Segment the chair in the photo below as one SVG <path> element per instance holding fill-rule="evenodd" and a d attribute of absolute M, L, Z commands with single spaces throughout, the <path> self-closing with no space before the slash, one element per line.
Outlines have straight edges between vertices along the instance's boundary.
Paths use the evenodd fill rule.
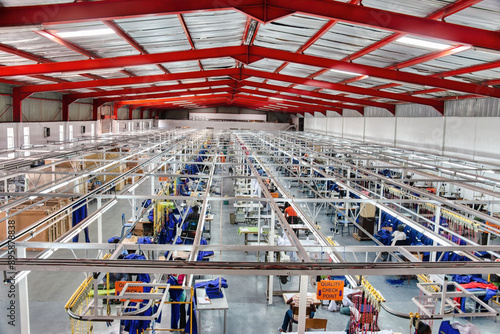
<path fill-rule="evenodd" d="M 127 223 L 125 219 L 125 214 L 122 214 L 122 227 L 120 239 L 123 239 L 124 234 L 126 230 L 130 228 L 132 225 L 132 223 Z M 131 233 L 129 233 L 127 237 L 130 237 L 131 235 Z"/>
<path fill-rule="evenodd" d="M 346 220 L 337 221 L 339 222 L 337 223 L 340 224 L 341 234 L 343 237 L 344 233 L 344 227 L 347 227 L 347 233 L 350 234 L 350 226 L 353 224 Z"/>
<path fill-rule="evenodd" d="M 293 331 L 292 328 L 293 323 L 298 323 L 299 311 L 299 307 L 293 306 L 291 307 L 292 311 L 292 318 L 289 324 L 288 328 L 288 332 L 292 332 Z M 312 311 L 313 310 L 312 307 L 308 306 L 306 309 L 306 320 L 309 319 Z"/>
<path fill-rule="evenodd" d="M 306 319 L 306 323 L 305 327 L 306 331 L 310 329 L 323 329 L 325 332 L 326 330 L 328 320 L 326 319 L 308 318 L 310 319 Z"/>
<path fill-rule="evenodd" d="M 184 241 L 189 240 L 194 240 L 198 224 L 198 221 L 196 220 L 190 220 L 186 222 L 186 227 L 184 231 L 182 231 L 181 235 L 181 239 L 184 239 Z"/>

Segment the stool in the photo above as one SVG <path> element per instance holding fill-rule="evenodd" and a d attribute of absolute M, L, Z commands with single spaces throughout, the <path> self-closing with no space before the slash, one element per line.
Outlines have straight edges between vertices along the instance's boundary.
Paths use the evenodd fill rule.
<path fill-rule="evenodd" d="M 341 234 L 343 237 L 344 233 L 344 227 L 347 227 L 347 233 L 350 234 L 350 227 L 352 224 L 347 220 L 342 220 L 337 223 L 340 224 Z"/>
<path fill-rule="evenodd" d="M 125 216 L 126 215 L 122 214 L 122 226 L 121 235 L 120 239 L 122 239 L 125 232 L 128 229 L 132 226 L 132 223 L 126 223 L 125 220 Z M 130 234 L 132 233 L 129 233 L 128 237 L 130 237 Z"/>

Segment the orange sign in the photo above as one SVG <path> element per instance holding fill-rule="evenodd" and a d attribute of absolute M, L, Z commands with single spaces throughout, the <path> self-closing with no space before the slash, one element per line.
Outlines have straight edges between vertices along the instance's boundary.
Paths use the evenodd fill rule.
<path fill-rule="evenodd" d="M 317 300 L 343 300 L 344 281 L 327 280 L 323 280 L 317 283 Z"/>
<path fill-rule="evenodd" d="M 164 182 L 169 181 L 169 177 L 159 177 L 159 182 Z"/>
<path fill-rule="evenodd" d="M 127 283 L 144 283 L 140 281 L 116 281 L 115 284 L 115 294 L 118 296 Z M 127 288 L 126 293 L 142 293 L 143 291 L 143 287 L 141 286 L 133 286 L 129 285 Z M 130 301 L 137 302 L 142 302 L 142 299 L 138 300 L 132 300 Z M 122 299 L 119 301 L 123 302 L 127 300 L 126 299 Z"/>

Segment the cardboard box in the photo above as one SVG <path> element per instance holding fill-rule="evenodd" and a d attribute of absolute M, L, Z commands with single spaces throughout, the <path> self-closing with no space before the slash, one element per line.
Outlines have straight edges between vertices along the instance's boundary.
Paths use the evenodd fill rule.
<path fill-rule="evenodd" d="M 14 221 L 15 231 L 16 234 L 37 222 L 50 215 L 57 210 L 65 206 L 69 203 L 69 199 L 58 199 L 54 198 L 46 202 L 45 205 L 35 207 L 26 211 L 20 212 L 11 218 L 10 220 Z M 71 215 L 64 217 L 65 213 L 61 213 L 38 227 L 34 232 L 40 231 L 42 228 L 47 227 L 47 228 L 28 241 L 50 242 L 54 241 L 68 231 L 71 226 Z M 0 229 L 0 240 L 7 238 L 6 227 L 5 223 L 2 223 Z M 20 205 L 10 211 L 11 215 L 26 207 L 26 205 Z M 29 248 L 27 250 L 33 250 L 40 251 L 43 249 Z M 27 236 L 19 240 L 25 241 L 29 236 Z"/>
<path fill-rule="evenodd" d="M 367 218 L 371 218 L 375 217 L 375 213 L 376 209 L 375 205 L 371 204 L 362 204 L 361 207 L 360 216 L 363 217 Z"/>

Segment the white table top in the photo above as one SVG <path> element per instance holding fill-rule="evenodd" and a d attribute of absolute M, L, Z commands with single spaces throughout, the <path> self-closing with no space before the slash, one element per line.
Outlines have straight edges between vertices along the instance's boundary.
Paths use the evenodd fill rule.
<path fill-rule="evenodd" d="M 208 304 L 203 304 L 197 303 L 196 308 L 201 311 L 202 310 L 220 310 L 229 309 L 228 305 L 227 300 L 225 293 L 225 289 L 223 287 L 221 290 L 223 294 L 223 298 L 210 299 L 210 303 Z M 206 293 L 204 288 L 197 288 L 196 291 L 197 299 L 202 299 L 206 297 Z M 201 282 L 202 282 L 207 280 L 195 280 L 195 284 Z"/>

